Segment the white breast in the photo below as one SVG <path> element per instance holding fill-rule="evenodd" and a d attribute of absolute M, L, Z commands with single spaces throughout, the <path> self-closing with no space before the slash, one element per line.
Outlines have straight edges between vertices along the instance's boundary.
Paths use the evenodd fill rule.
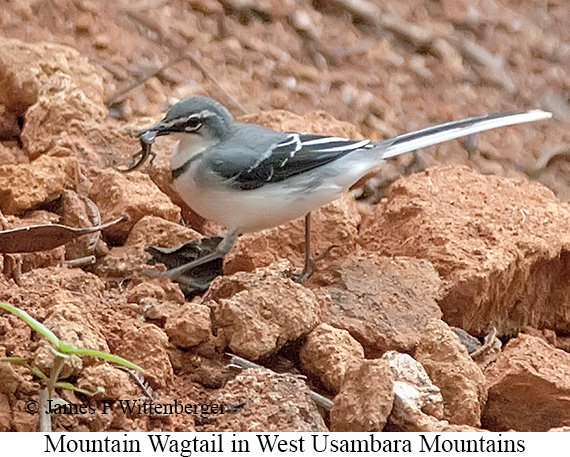
<path fill-rule="evenodd" d="M 343 189 L 338 188 L 313 192 L 309 194 L 290 188 L 285 188 L 279 183 L 265 185 L 263 188 L 245 191 L 238 190 L 210 189 L 199 188 L 192 176 L 192 164 L 187 171 L 175 181 L 175 189 L 184 201 L 195 211 L 202 216 L 223 225 L 230 230 L 237 230 L 242 233 L 253 232 L 277 226 L 297 218 L 302 217 L 309 212 L 340 197 Z"/>

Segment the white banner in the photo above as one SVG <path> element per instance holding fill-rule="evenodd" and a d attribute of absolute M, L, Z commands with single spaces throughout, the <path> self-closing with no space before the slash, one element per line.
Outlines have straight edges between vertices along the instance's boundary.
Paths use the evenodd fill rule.
<path fill-rule="evenodd" d="M 405 455 L 457 455 L 464 454 L 472 456 L 487 455 L 561 456 L 570 455 L 570 434 L 564 433 L 297 433 L 293 432 L 271 433 L 118 433 L 0 433 L 0 454 L 8 456 L 49 454 L 54 455 L 93 455 L 133 454 L 139 456 L 178 456 L 182 457 L 233 455 L 279 455 L 290 454 L 317 456 L 356 454 Z"/>

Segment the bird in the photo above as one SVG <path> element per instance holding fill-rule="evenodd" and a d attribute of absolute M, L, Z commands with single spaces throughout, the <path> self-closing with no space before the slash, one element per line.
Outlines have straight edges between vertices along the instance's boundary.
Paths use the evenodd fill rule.
<path fill-rule="evenodd" d="M 232 248 L 240 235 L 278 226 L 301 217 L 305 218 L 305 257 L 304 268 L 294 279 L 301 282 L 307 279 L 314 269 L 310 246 L 310 216 L 311 212 L 337 199 L 355 183 L 373 171 L 379 169 L 387 159 L 418 149 L 491 129 L 550 118 L 551 113 L 537 109 L 494 113 L 441 124 L 379 141 L 358 140 L 307 133 L 278 131 L 254 124 L 237 122 L 228 109 L 216 100 L 206 96 L 194 96 L 174 104 L 158 124 L 139 132 L 142 159 L 126 171 L 138 168 L 152 152 L 150 147 L 158 137 L 169 135 L 177 139 L 171 158 L 171 168 L 173 188 L 187 205 L 201 216 L 226 227 L 227 231 L 219 245 L 211 252 L 191 262 L 165 271 L 162 275 L 177 281 L 189 270 L 224 257 Z"/>

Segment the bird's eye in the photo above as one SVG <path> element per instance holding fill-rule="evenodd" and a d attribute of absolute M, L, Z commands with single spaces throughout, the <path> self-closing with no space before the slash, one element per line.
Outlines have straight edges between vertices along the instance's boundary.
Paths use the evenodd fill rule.
<path fill-rule="evenodd" d="M 184 129 L 187 132 L 194 132 L 198 130 L 199 130 L 202 125 L 202 121 L 200 119 L 194 118 L 190 118 L 186 123 Z"/>

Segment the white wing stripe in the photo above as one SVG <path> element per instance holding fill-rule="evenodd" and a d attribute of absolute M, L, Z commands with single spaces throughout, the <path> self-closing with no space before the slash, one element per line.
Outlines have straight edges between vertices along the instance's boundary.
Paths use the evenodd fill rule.
<path fill-rule="evenodd" d="M 340 152 L 345 151 L 356 150 L 365 147 L 369 142 L 370 144 L 370 140 L 362 140 L 362 141 L 332 148 L 323 149 L 319 149 L 318 152 Z"/>
<path fill-rule="evenodd" d="M 346 138 L 334 137 L 323 137 L 325 138 L 320 138 L 312 140 L 305 141 L 303 142 L 303 146 L 310 146 L 328 143 L 346 142 L 351 140 Z"/>

